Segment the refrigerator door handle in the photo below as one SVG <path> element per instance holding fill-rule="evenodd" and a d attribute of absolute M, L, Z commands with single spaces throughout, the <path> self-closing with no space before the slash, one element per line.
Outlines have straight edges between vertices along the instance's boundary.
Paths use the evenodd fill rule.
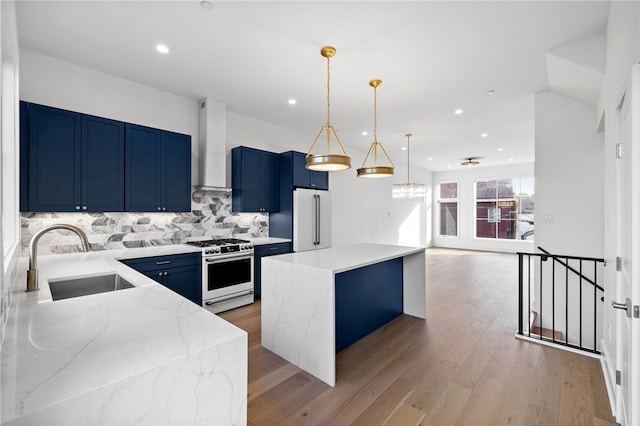
<path fill-rule="evenodd" d="M 317 199 L 317 203 L 316 224 L 316 230 L 317 238 L 316 236 L 317 245 L 321 244 L 320 237 L 321 233 L 320 232 L 320 220 L 321 216 L 320 214 L 321 210 L 320 201 L 321 203 L 320 195 L 316 194 Z"/>

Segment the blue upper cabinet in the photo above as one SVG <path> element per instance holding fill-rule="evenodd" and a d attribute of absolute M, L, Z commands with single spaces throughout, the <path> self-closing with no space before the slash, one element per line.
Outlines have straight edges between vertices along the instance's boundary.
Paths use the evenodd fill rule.
<path fill-rule="evenodd" d="M 329 185 L 328 178 L 328 172 L 324 172 L 314 171 L 306 169 L 306 155 L 300 152 L 290 151 L 282 154 L 286 156 L 291 156 L 292 166 L 292 183 L 294 187 L 328 190 Z"/>
<path fill-rule="evenodd" d="M 178 212 L 191 212 L 191 136 L 166 131 L 162 131 L 161 138 L 164 152 L 163 167 L 161 174 L 164 179 L 163 187 L 163 193 L 164 205 L 167 211 Z"/>
<path fill-rule="evenodd" d="M 190 136 L 127 123 L 126 127 L 126 194 L 125 207 L 126 211 L 145 212 L 159 211 L 166 212 L 191 212 L 191 140 Z"/>
<path fill-rule="evenodd" d="M 278 154 L 242 146 L 232 149 L 232 211 L 237 212 L 278 212 L 280 191 L 279 185 L 280 173 L 280 159 Z"/>
<path fill-rule="evenodd" d="M 82 211 L 101 212 L 124 211 L 124 170 L 125 166 L 124 155 L 125 150 L 124 123 L 94 116 L 82 115 L 82 153 L 81 170 L 82 180 L 81 189 Z"/>
<path fill-rule="evenodd" d="M 27 138 L 23 137 L 21 151 L 21 164 L 29 169 L 20 175 L 27 182 L 21 182 L 21 210 L 35 212 L 66 212 L 81 211 L 88 212 L 123 211 L 124 203 L 124 127 L 123 123 L 50 107 L 33 104 L 21 104 L 21 129 L 27 130 Z"/>

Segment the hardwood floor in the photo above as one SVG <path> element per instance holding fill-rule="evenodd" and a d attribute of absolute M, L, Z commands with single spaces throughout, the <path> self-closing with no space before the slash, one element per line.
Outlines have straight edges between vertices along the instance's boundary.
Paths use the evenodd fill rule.
<path fill-rule="evenodd" d="M 337 354 L 337 384 L 332 388 L 260 346 L 260 302 L 221 314 L 221 316 L 249 333 L 249 371 L 248 424 L 253 425 L 317 424 L 334 425 L 599 425 L 616 424 L 611 414 L 599 360 L 516 339 L 513 335 L 517 325 L 517 260 L 516 255 L 431 248 L 427 250 L 427 321 L 404 315 Z"/>

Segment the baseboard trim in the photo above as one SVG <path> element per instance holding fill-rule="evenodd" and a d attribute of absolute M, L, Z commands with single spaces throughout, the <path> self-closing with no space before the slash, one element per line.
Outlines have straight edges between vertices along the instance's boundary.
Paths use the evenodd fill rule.
<path fill-rule="evenodd" d="M 605 382 L 608 397 L 610 404 L 611 411 L 614 418 L 616 417 L 616 386 L 614 376 L 615 378 L 615 370 L 611 368 L 614 365 L 611 361 L 610 355 L 604 341 L 601 338 L 601 345 L 603 354 L 601 358 L 601 365 Z M 611 376 L 613 371 L 613 377 Z"/>
<path fill-rule="evenodd" d="M 516 331 L 515 336 L 518 339 L 527 341 L 551 347 L 585 356 L 591 357 L 596 359 L 600 359 L 603 357 L 598 354 L 580 350 L 567 346 L 556 344 L 537 338 L 520 335 Z"/>

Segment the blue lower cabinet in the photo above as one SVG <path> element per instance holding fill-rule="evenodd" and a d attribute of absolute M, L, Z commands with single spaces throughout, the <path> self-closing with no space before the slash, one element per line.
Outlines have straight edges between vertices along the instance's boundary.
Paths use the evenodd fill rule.
<path fill-rule="evenodd" d="M 254 246 L 254 294 L 256 299 L 261 299 L 261 261 L 264 257 L 288 253 L 292 252 L 292 242 L 284 242 L 282 243 L 278 243 L 259 245 Z"/>
<path fill-rule="evenodd" d="M 335 311 L 336 353 L 344 349 L 389 322 L 403 313 L 403 258 L 398 258 L 337 274 L 335 278 Z"/>
<path fill-rule="evenodd" d="M 184 297 L 199 305 L 202 305 L 201 264 L 201 253 L 189 253 L 187 254 L 171 255 L 120 260 L 124 264 L 156 281 L 161 284 Z"/>

